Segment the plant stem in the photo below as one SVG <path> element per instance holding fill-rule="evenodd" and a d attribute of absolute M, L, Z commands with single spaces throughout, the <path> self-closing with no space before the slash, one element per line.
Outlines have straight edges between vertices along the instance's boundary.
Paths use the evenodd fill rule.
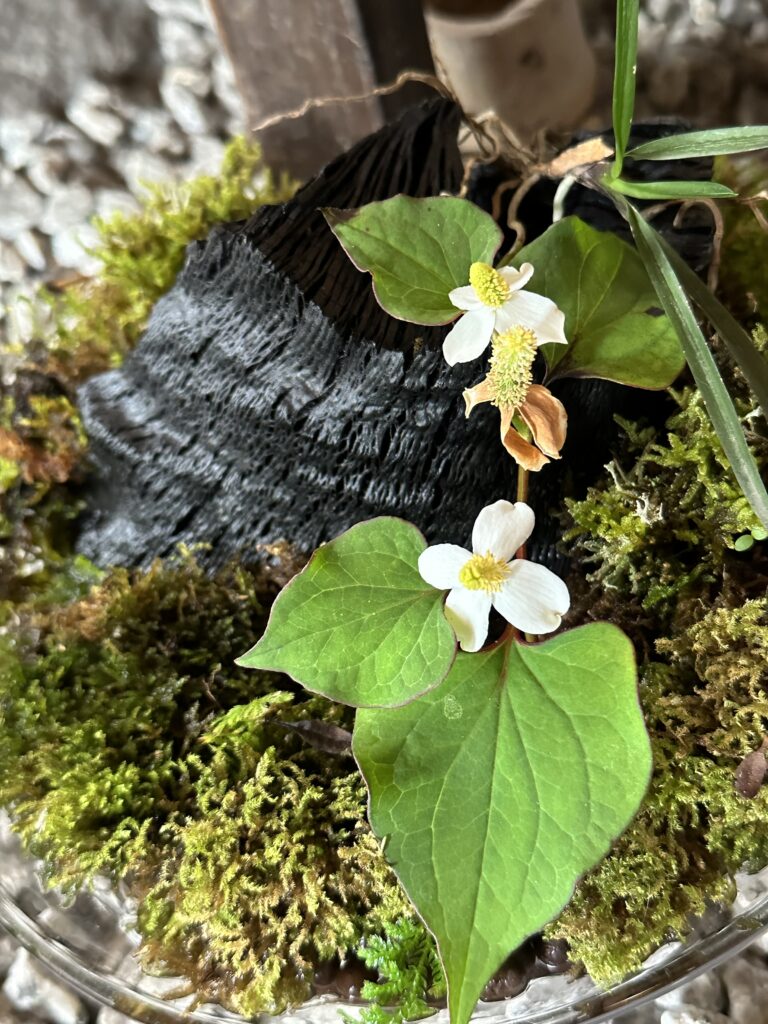
<path fill-rule="evenodd" d="M 529 486 L 529 471 L 521 466 L 518 466 L 516 493 L 516 502 L 527 502 Z M 517 551 L 515 555 L 516 558 L 525 558 L 525 543 L 523 543 Z"/>

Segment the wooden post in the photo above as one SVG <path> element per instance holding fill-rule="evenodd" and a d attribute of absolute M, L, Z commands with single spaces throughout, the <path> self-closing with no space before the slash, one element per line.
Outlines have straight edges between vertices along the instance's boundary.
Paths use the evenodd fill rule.
<path fill-rule="evenodd" d="M 404 69 L 432 72 L 432 64 L 420 2 L 412 0 L 209 0 L 221 38 L 228 52 L 246 108 L 247 125 L 250 129 L 270 116 L 300 107 L 306 100 L 318 97 L 360 95 L 394 79 Z M 409 86 L 400 94 L 348 103 L 336 103 L 266 129 L 260 135 L 267 164 L 277 169 L 285 169 L 301 179 L 315 174 L 329 160 L 425 94 L 423 87 Z"/>

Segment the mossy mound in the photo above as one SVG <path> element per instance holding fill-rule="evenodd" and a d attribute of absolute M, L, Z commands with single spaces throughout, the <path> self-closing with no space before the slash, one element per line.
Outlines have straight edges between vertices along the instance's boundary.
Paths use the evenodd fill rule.
<path fill-rule="evenodd" d="M 615 619 L 632 635 L 640 662 L 641 698 L 653 746 L 655 770 L 642 810 L 601 865 L 583 880 L 566 910 L 548 933 L 569 942 L 574 959 L 582 961 L 595 979 L 608 984 L 636 969 L 660 943 L 688 932 L 693 914 L 701 914 L 710 902 L 732 896 L 734 873 L 746 865 L 763 866 L 768 859 L 768 790 L 762 789 L 749 799 L 736 790 L 736 773 L 743 759 L 760 748 L 768 729 L 768 562 L 764 532 L 740 492 L 697 393 L 688 388 L 677 396 L 680 408 L 660 432 L 627 426 L 627 458 L 612 465 L 602 484 L 592 489 L 584 501 L 569 503 L 570 532 L 592 569 L 585 581 L 572 580 L 578 616 Z M 762 419 L 756 416 L 742 381 L 732 380 L 748 441 L 764 473 L 768 468 L 768 444 Z M 754 339 L 765 350 L 768 338 L 761 328 Z"/>
<path fill-rule="evenodd" d="M 408 913 L 408 907 L 365 822 L 365 790 L 351 760 L 322 756 L 286 726 L 306 718 L 349 725 L 349 712 L 302 693 L 283 678 L 239 670 L 233 661 L 259 637 L 280 573 L 233 563 L 209 579 L 188 551 L 141 574 L 116 568 L 105 574 L 73 553 L 80 488 L 87 471 L 87 444 L 74 398 L 76 385 L 95 372 L 118 364 L 143 330 L 151 308 L 176 278 L 188 242 L 205 236 L 212 224 L 248 217 L 260 204 L 289 198 L 291 183 L 275 184 L 260 164 L 258 148 L 237 139 L 228 148 L 220 175 L 150 191 L 140 213 L 100 222 L 102 271 L 97 278 L 41 298 L 38 335 L 28 346 L 6 345 L 0 354 L 5 382 L 0 410 L 0 804 L 8 808 L 29 850 L 43 859 L 49 882 L 71 891 L 104 872 L 141 897 L 140 927 L 148 967 L 181 971 L 194 979 L 200 999 L 212 998 L 243 1012 L 282 1008 L 307 996 L 313 967 Z"/>
<path fill-rule="evenodd" d="M 179 190 L 155 190 L 138 217 L 117 217 L 102 225 L 104 271 L 97 279 L 46 297 L 53 325 L 24 351 L 8 347 L 0 353 L 6 384 L 0 409 L 0 804 L 9 808 L 29 850 L 44 859 L 49 882 L 73 891 L 101 872 L 121 881 L 137 898 L 146 967 L 188 975 L 198 995 L 248 1014 L 283 1008 L 306 998 L 315 967 L 355 952 L 380 978 L 364 987 L 370 1024 L 418 1017 L 445 988 L 432 941 L 417 922 L 365 822 L 365 789 L 350 757 L 318 751 L 290 726 L 310 721 L 350 729 L 352 712 L 305 694 L 283 677 L 240 670 L 233 662 L 260 634 L 270 602 L 291 566 L 267 557 L 230 563 L 214 577 L 204 574 L 189 550 L 142 573 L 116 568 L 104 574 L 72 551 L 88 449 L 74 399 L 75 386 L 96 371 L 117 364 L 139 336 L 153 304 L 175 279 L 187 242 L 205 235 L 211 223 L 248 216 L 259 204 L 288 197 L 288 183 L 274 184 L 260 169 L 256 149 L 238 141 L 229 152 L 221 177 L 200 179 Z M 632 635 L 641 668 L 641 695 L 654 747 L 655 773 L 643 809 L 609 856 L 583 882 L 550 933 L 571 943 L 571 955 L 606 983 L 639 966 L 656 945 L 687 930 L 691 915 L 730 895 L 735 870 L 768 861 L 768 790 L 746 798 L 734 786 L 737 769 L 768 733 L 768 610 L 765 535 L 736 485 L 697 393 L 685 388 L 677 394 L 679 409 L 662 430 L 625 423 L 626 442 L 605 477 L 581 502 L 570 503 L 566 542 L 580 563 L 572 578 L 573 622 L 612 619 Z M 763 470 L 768 469 L 768 439 L 743 385 L 731 375 L 748 440 Z"/>
<path fill-rule="evenodd" d="M 29 850 L 44 860 L 49 882 L 69 891 L 85 885 L 99 872 L 123 879 L 140 901 L 139 924 L 147 965 L 183 972 L 194 980 L 197 994 L 245 1013 L 281 1009 L 308 996 L 313 969 L 336 954 L 341 958 L 366 936 L 408 913 L 408 906 L 365 821 L 365 789 L 351 758 L 333 758 L 308 746 L 290 724 L 315 719 L 351 728 L 352 711 L 306 695 L 281 677 L 238 669 L 233 662 L 263 630 L 266 605 L 276 590 L 265 573 L 233 565 L 209 579 L 188 553 L 141 574 L 114 569 L 83 598 L 29 622 L 29 630 L 0 638 L 0 802 L 9 809 Z"/>

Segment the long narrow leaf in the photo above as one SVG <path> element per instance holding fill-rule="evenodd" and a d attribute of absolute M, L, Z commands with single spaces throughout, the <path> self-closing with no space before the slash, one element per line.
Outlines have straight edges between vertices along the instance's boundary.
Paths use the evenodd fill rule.
<path fill-rule="evenodd" d="M 635 159 L 661 160 L 743 153 L 768 148 L 768 126 L 748 126 L 705 130 L 669 136 L 645 143 L 627 152 L 626 156 Z"/>
<path fill-rule="evenodd" d="M 659 240 L 670 263 L 688 295 L 708 320 L 739 367 L 758 401 L 764 415 L 768 420 L 768 361 L 756 348 L 750 336 L 725 307 L 717 299 L 698 276 L 685 262 L 674 249 L 659 236 Z"/>
<path fill-rule="evenodd" d="M 634 107 L 636 74 L 639 0 L 617 0 L 617 19 L 612 111 L 615 142 L 615 175 L 620 173 L 630 133 Z"/>
<path fill-rule="evenodd" d="M 629 203 L 624 205 L 639 253 L 656 290 L 662 306 L 676 328 L 695 381 L 703 398 L 714 427 L 742 491 L 764 528 L 768 529 L 768 496 L 756 463 L 746 443 L 739 419 L 705 338 L 700 330 L 682 285 L 678 279 L 657 233 Z"/>
<path fill-rule="evenodd" d="M 735 198 L 738 194 L 726 186 L 716 182 L 683 180 L 677 181 L 638 182 L 614 178 L 609 178 L 604 182 L 608 187 L 624 195 L 640 199 L 665 200 L 699 198 Z"/>

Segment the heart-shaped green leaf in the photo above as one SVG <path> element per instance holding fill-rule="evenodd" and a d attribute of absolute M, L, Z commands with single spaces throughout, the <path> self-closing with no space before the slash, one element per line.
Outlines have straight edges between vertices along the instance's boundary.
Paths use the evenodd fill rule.
<path fill-rule="evenodd" d="M 460 654 L 446 681 L 427 695 L 401 709 L 358 712 L 352 746 L 370 791 L 370 821 L 377 836 L 388 838 L 386 853 L 413 903 L 437 939 L 448 980 L 451 1024 L 467 1023 L 484 984 L 512 950 L 562 910 L 578 878 L 606 854 L 613 839 L 627 826 L 642 800 L 651 770 L 650 747 L 638 701 L 634 654 L 628 638 L 614 626 L 597 622 L 532 646 L 511 641 L 487 653 Z"/>
<path fill-rule="evenodd" d="M 417 571 L 417 561 L 427 544 L 416 527 L 398 518 L 382 517 L 356 525 L 316 551 L 305 569 L 288 584 L 274 603 L 266 631 L 257 644 L 237 661 L 242 666 L 284 672 L 308 689 L 338 702 L 363 707 L 391 707 L 401 705 L 437 685 L 448 673 L 456 653 L 456 640 L 443 612 L 443 593 L 426 584 Z"/>
<path fill-rule="evenodd" d="M 502 238 L 500 229 L 489 215 L 467 200 L 446 196 L 418 199 L 400 195 L 353 210 L 323 209 L 326 219 L 352 261 L 359 269 L 372 274 L 376 298 L 383 309 L 396 318 L 423 325 L 444 324 L 456 318 L 460 312 L 448 299 L 449 291 L 469 283 L 469 269 L 473 261 L 491 263 Z"/>
<path fill-rule="evenodd" d="M 670 385 L 683 369 L 684 358 L 679 340 L 668 318 L 662 315 L 652 315 L 649 310 L 658 309 L 659 301 L 641 260 L 633 249 L 612 233 L 597 231 L 576 217 L 568 217 L 558 222 L 515 256 L 514 267 L 529 261 L 536 269 L 527 289 L 551 298 L 565 314 L 565 331 L 569 346 L 549 345 L 541 347 L 552 379 L 568 376 L 599 377 L 642 388 L 661 389 Z"/>

